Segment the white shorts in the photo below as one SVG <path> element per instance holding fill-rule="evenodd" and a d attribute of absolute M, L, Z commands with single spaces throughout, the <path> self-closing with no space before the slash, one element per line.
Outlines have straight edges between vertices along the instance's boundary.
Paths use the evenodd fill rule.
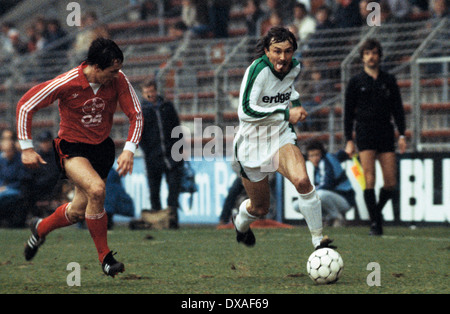
<path fill-rule="evenodd" d="M 257 125 L 241 122 L 239 130 L 234 139 L 234 150 L 232 166 L 235 171 L 240 173 L 243 177 L 248 179 L 253 182 L 258 182 L 262 180 L 270 174 L 278 170 L 278 159 L 274 158 L 281 147 L 287 144 L 296 144 L 297 136 L 292 126 L 287 121 L 280 126 L 273 126 Z"/>

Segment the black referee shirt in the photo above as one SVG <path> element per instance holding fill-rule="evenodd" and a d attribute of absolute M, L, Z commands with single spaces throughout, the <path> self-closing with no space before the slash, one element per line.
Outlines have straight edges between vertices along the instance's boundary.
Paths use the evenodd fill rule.
<path fill-rule="evenodd" d="M 363 71 L 363 72 L 351 78 L 348 84 L 345 94 L 344 119 L 344 134 L 347 141 L 353 138 L 352 134 L 355 120 L 360 127 L 368 132 L 377 132 L 382 133 L 387 130 L 392 130 L 391 118 L 393 117 L 400 135 L 404 135 L 405 131 L 405 119 L 403 106 L 399 89 L 395 77 L 388 73 L 380 70 L 379 74 L 376 80 Z"/>

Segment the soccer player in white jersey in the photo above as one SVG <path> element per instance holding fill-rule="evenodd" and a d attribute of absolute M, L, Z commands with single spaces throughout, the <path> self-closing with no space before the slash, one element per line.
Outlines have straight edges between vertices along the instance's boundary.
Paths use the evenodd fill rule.
<path fill-rule="evenodd" d="M 240 123 L 239 128 L 234 140 L 234 156 L 233 167 L 240 172 L 245 189 L 249 198 L 242 202 L 237 215 L 233 216 L 233 220 L 237 235 L 237 242 L 241 242 L 248 246 L 253 246 L 256 242 L 255 237 L 250 227 L 251 223 L 267 214 L 270 206 L 270 190 L 268 180 L 269 174 L 277 171 L 292 182 L 299 194 L 300 211 L 304 216 L 311 234 L 314 248 L 329 247 L 332 240 L 322 234 L 322 222 L 321 203 L 309 178 L 306 170 L 305 161 L 300 150 L 296 145 L 297 137 L 292 125 L 302 121 L 307 117 L 307 113 L 300 103 L 299 95 L 293 86 L 294 81 L 300 71 L 300 63 L 292 57 L 297 47 L 295 36 L 288 30 L 282 27 L 275 27 L 270 29 L 268 33 L 259 40 L 256 49 L 256 58 L 246 71 L 241 86 L 238 113 Z"/>

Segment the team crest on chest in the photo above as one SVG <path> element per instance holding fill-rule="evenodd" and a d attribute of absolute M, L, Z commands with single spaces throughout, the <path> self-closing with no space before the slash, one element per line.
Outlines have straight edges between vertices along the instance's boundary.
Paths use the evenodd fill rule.
<path fill-rule="evenodd" d="M 82 107 L 83 116 L 81 121 L 85 127 L 94 127 L 100 125 L 102 121 L 102 114 L 104 110 L 106 105 L 103 99 L 99 97 L 94 98 L 90 99 L 85 102 Z"/>

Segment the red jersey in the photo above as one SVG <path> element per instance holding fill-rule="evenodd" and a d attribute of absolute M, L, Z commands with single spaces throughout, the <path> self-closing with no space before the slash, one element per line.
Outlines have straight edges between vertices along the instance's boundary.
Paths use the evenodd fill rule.
<path fill-rule="evenodd" d="M 31 140 L 31 128 L 33 114 L 40 109 L 50 105 L 57 100 L 60 114 L 60 129 L 58 133 L 59 137 L 69 142 L 75 142 L 91 144 L 98 144 L 105 140 L 110 134 L 113 123 L 113 116 L 118 104 L 129 119 L 130 125 L 127 141 L 137 145 L 141 137 L 143 120 L 140 102 L 131 84 L 123 72 L 119 71 L 118 77 L 107 85 L 101 85 L 96 94 L 83 73 L 86 63 L 82 63 L 81 65 L 49 81 L 39 84 L 32 88 L 19 100 L 16 111 L 17 132 L 19 141 Z"/>

